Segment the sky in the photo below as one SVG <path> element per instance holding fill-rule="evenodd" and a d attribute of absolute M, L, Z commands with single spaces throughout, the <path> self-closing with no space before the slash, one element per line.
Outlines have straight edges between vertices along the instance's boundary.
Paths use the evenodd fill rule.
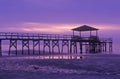
<path fill-rule="evenodd" d="M 110 37 L 114 39 L 116 43 L 119 42 L 120 36 L 119 38 L 120 28 L 120 0 L 0 0 L 0 31 L 3 32 L 36 32 L 49 33 L 66 34 L 70 34 L 72 33 L 70 29 L 75 28 L 73 27 L 78 27 L 82 25 L 88 25 L 100 29 L 99 34 L 104 37 Z"/>

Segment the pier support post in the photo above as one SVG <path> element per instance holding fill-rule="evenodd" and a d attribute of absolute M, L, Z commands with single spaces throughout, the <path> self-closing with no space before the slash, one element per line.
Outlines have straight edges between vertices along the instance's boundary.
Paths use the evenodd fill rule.
<path fill-rule="evenodd" d="M 24 53 L 24 47 L 27 47 L 28 51 L 28 54 L 30 54 L 29 45 L 29 40 L 22 40 L 22 56 Z"/>
<path fill-rule="evenodd" d="M 48 39 L 44 39 L 44 44 L 43 49 L 43 53 L 45 53 L 45 47 L 48 47 L 49 49 L 49 53 L 51 53 L 50 44 L 50 40 Z"/>
<path fill-rule="evenodd" d="M 76 41 L 71 40 L 70 43 L 70 53 L 72 53 L 72 48 L 74 48 L 74 53 L 77 53 L 77 45 Z"/>
<path fill-rule="evenodd" d="M 93 52 L 92 51 L 92 45 L 90 41 L 89 43 L 89 53 Z"/>
<path fill-rule="evenodd" d="M 107 43 L 105 41 L 105 52 L 107 52 Z"/>
<path fill-rule="evenodd" d="M 98 43 L 98 52 L 101 53 L 102 51 L 101 43 Z"/>
<path fill-rule="evenodd" d="M 109 42 L 109 52 L 112 52 L 112 42 Z"/>
<path fill-rule="evenodd" d="M 102 41 L 101 46 L 102 51 L 100 52 L 104 52 L 104 41 L 103 43 Z"/>
<path fill-rule="evenodd" d="M 17 56 L 17 40 L 10 40 L 9 53 L 10 56 L 11 48 L 14 47 L 15 48 L 16 54 Z"/>
<path fill-rule="evenodd" d="M 80 46 L 80 54 L 82 54 L 82 50 L 83 50 L 82 46 L 82 42 L 79 42 Z"/>
<path fill-rule="evenodd" d="M 88 53 L 89 53 L 89 45 L 86 41 L 85 46 L 85 52 Z"/>
<path fill-rule="evenodd" d="M 67 40 L 62 40 L 62 48 L 61 53 L 63 53 L 63 49 L 65 45 L 66 46 L 68 47 L 68 54 L 69 52 L 69 41 Z"/>
<path fill-rule="evenodd" d="M 95 42 L 89 42 L 89 46 L 90 50 L 89 49 L 90 53 L 95 53 L 96 51 L 96 46 Z"/>
<path fill-rule="evenodd" d="M 38 40 L 33 40 L 33 54 L 35 54 L 35 47 L 38 46 L 39 53 L 40 55 L 40 41 Z"/>
<path fill-rule="evenodd" d="M 52 40 L 52 53 L 54 53 L 54 47 L 56 46 L 58 49 L 59 55 L 60 53 L 60 51 L 59 40 Z"/>

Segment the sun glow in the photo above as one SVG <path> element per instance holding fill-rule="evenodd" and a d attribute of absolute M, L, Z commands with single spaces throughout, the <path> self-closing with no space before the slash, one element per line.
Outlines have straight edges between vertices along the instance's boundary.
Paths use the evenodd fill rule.
<path fill-rule="evenodd" d="M 60 32 L 62 31 L 54 28 L 23 28 L 24 31 L 33 32 L 47 32 L 52 33 L 56 32 Z"/>
<path fill-rule="evenodd" d="M 25 23 L 16 24 L 12 26 L 6 27 L 2 27 L 2 30 L 0 31 L 4 31 L 17 32 L 32 32 L 47 33 L 72 33 L 71 30 L 72 29 L 76 27 L 82 26 L 84 24 L 58 24 L 44 23 L 29 22 L 25 22 Z M 97 28 L 101 31 L 119 31 L 120 29 L 119 27 L 118 29 L 118 25 L 104 25 L 100 24 L 102 25 L 96 24 L 86 24 L 91 26 Z"/>
<path fill-rule="evenodd" d="M 63 24 L 50 24 L 36 23 L 24 23 L 23 25 L 27 27 L 22 28 L 23 31 L 32 32 L 40 32 L 53 33 L 62 33 L 71 31 L 71 29 L 75 27 L 75 25 Z"/>
<path fill-rule="evenodd" d="M 95 25 L 98 29 L 103 30 L 112 31 L 114 31 L 117 30 L 115 31 L 120 30 L 120 27 L 119 29 L 117 25 Z"/>

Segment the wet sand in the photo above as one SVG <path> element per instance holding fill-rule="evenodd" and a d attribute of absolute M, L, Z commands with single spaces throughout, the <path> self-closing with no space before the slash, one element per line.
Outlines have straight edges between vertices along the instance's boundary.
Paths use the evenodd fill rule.
<path fill-rule="evenodd" d="M 44 59 L 36 58 L 36 56 L 32 57 L 28 56 L 18 57 L 1 57 L 0 60 L 0 79 L 35 79 L 81 79 L 79 78 L 84 79 L 120 79 L 120 55 L 87 55 L 87 56 L 81 59 L 51 59 Z"/>

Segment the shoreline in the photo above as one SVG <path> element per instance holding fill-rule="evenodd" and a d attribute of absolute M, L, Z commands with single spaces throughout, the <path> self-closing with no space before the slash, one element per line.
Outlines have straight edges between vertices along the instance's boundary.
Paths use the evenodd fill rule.
<path fill-rule="evenodd" d="M 35 77 L 35 79 L 57 79 L 55 78 L 60 79 L 81 79 L 79 78 L 86 79 L 120 79 L 120 55 L 89 55 L 87 58 L 83 59 L 49 59 L 41 59 L 29 58 L 29 57 L 25 59 L 21 59 L 22 57 L 19 58 L 15 57 L 0 57 L 0 78 L 3 79 L 22 79 L 33 79 L 31 78 Z"/>

